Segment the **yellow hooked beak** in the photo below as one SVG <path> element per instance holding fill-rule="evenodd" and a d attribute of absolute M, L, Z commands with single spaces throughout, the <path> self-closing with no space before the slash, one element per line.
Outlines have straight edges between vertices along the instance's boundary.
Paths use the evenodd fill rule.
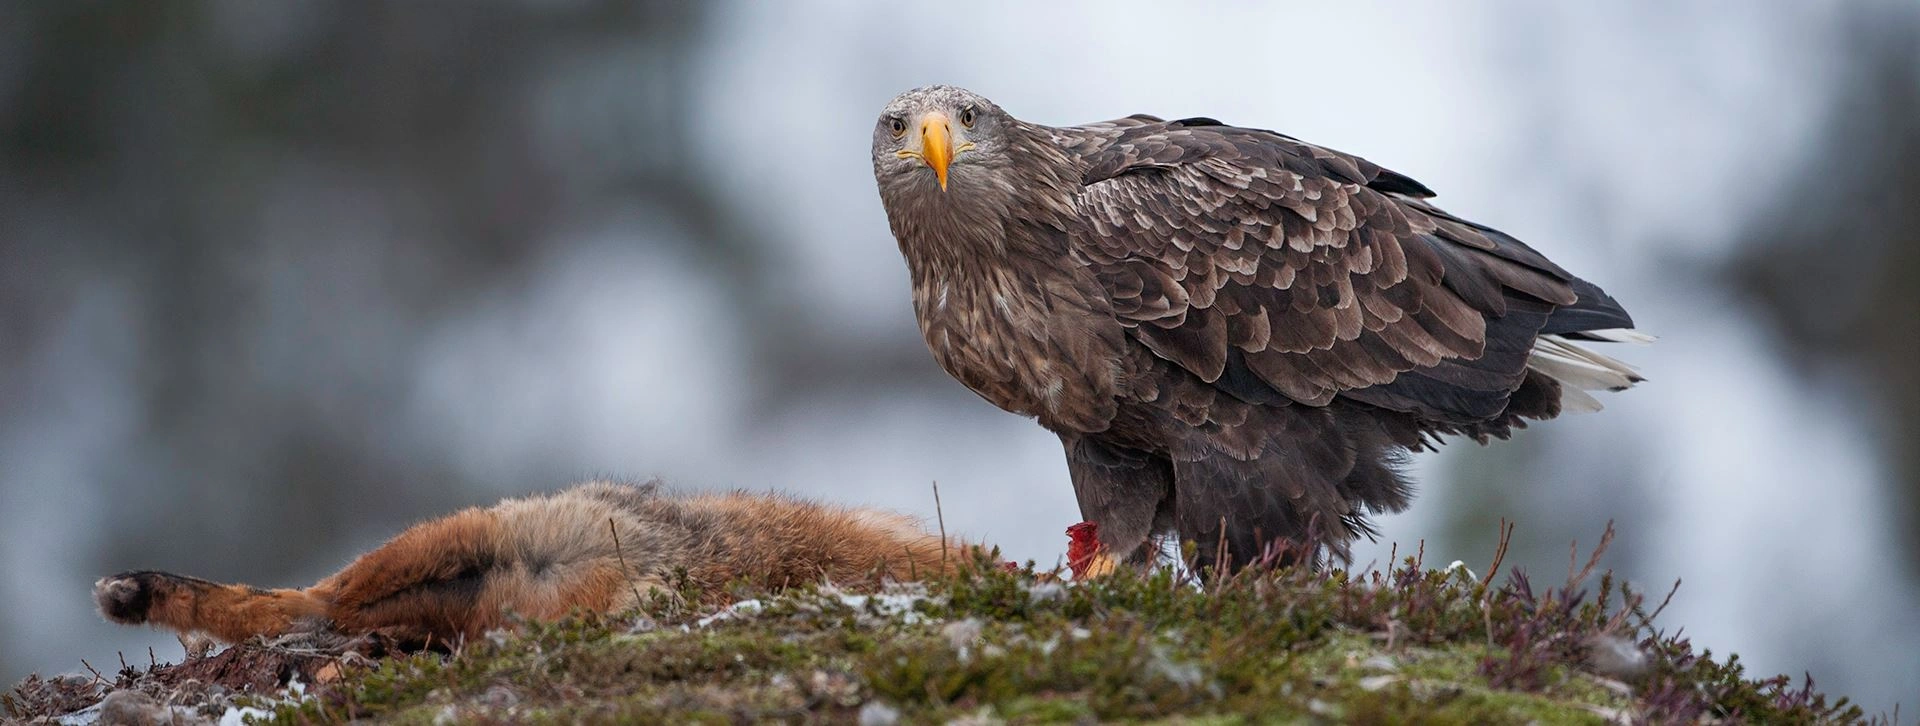
<path fill-rule="evenodd" d="M 921 146 L 921 159 L 935 172 L 942 191 L 946 190 L 949 168 L 954 152 L 952 145 L 949 117 L 943 113 L 932 111 L 923 117 L 920 130 Z"/>

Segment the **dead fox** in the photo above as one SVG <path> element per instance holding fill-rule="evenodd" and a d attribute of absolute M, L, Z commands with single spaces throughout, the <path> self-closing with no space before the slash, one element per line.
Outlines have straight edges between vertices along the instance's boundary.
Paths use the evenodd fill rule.
<path fill-rule="evenodd" d="M 830 506 L 779 495 L 738 493 L 675 496 L 660 492 L 657 484 L 636 485 L 599 481 L 547 495 L 505 500 L 489 508 L 472 508 L 414 526 L 331 576 L 306 589 L 265 589 L 152 571 L 127 572 L 98 580 L 93 595 L 103 616 L 117 624 L 147 624 L 230 643 L 300 632 L 385 635 L 411 647 L 448 645 L 509 623 L 512 616 L 552 620 L 576 610 L 614 614 L 637 606 L 657 592 L 672 595 L 681 578 L 718 601 L 735 581 L 770 589 L 824 581 L 845 584 L 924 578 L 972 561 L 979 549 L 926 532 L 912 517 L 881 510 Z"/>

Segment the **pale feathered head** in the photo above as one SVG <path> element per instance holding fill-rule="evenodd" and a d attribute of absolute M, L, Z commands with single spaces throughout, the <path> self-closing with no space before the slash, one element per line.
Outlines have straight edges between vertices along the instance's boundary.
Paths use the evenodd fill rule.
<path fill-rule="evenodd" d="M 1008 151 L 1010 134 L 1017 132 L 1019 122 L 994 103 L 970 91 L 950 86 L 928 86 L 905 92 L 892 100 L 881 114 L 873 132 L 872 153 L 876 179 L 884 195 L 974 195 L 1008 188 L 1002 173 L 1010 163 Z"/>

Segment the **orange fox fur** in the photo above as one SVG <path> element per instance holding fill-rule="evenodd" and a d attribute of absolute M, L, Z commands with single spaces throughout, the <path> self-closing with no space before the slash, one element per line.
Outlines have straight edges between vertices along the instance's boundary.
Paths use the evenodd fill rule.
<path fill-rule="evenodd" d="M 125 624 L 147 624 L 231 643 L 298 632 L 381 633 L 411 645 L 450 644 L 507 624 L 511 615 L 551 620 L 575 610 L 611 613 L 633 608 L 653 590 L 670 592 L 678 570 L 704 593 L 720 593 L 735 580 L 770 589 L 826 581 L 844 584 L 931 576 L 972 559 L 977 548 L 954 542 L 949 548 L 907 516 L 878 510 L 829 506 L 783 496 L 739 493 L 674 496 L 659 492 L 657 486 L 593 482 L 549 495 L 505 500 L 489 508 L 472 508 L 414 526 L 321 582 L 304 589 L 264 589 L 151 571 L 126 572 L 99 580 L 94 600 L 107 620 Z"/>

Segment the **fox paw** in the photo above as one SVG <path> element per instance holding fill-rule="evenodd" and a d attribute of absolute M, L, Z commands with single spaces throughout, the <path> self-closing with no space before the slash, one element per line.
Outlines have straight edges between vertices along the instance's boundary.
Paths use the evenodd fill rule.
<path fill-rule="evenodd" d="M 102 615 L 110 621 L 125 624 L 140 624 L 147 621 L 149 612 L 160 595 L 161 585 L 158 573 L 146 572 L 128 572 L 99 579 L 94 586 L 94 598 Z"/>

